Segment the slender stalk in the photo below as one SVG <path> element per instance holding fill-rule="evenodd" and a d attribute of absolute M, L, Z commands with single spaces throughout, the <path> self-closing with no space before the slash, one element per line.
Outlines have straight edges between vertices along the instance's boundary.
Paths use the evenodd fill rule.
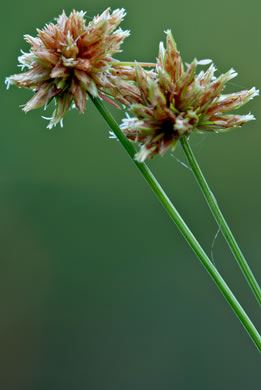
<path fill-rule="evenodd" d="M 259 304 L 261 304 L 261 290 L 248 264 L 235 239 L 224 217 L 212 192 L 209 187 L 189 144 L 187 137 L 182 137 L 181 142 L 183 149 L 186 155 L 195 177 L 202 191 L 216 221 L 221 230 L 223 235 L 227 242 L 242 272 L 249 284 Z"/>
<path fill-rule="evenodd" d="M 138 64 L 144 67 L 156 67 L 156 64 L 154 63 L 140 62 L 136 62 L 137 61 L 133 62 L 113 62 L 109 64 L 112 66 L 136 66 Z"/>
<path fill-rule="evenodd" d="M 237 300 L 228 286 L 210 260 L 174 206 L 146 164 L 140 163 L 136 160 L 134 158 L 136 151 L 133 146 L 121 131 L 118 125 L 110 113 L 99 99 L 95 98 L 90 95 L 90 97 L 97 108 L 133 161 L 159 200 L 179 229 L 187 241 L 198 257 L 200 261 L 212 278 L 243 325 L 260 353 L 261 351 L 261 338 L 257 330 L 238 301 Z"/>

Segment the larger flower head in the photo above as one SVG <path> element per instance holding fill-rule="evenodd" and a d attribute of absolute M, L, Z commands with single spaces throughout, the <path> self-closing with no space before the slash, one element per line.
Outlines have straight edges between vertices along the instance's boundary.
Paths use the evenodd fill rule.
<path fill-rule="evenodd" d="M 151 158 L 159 153 L 163 155 L 169 147 L 174 148 L 180 137 L 188 135 L 196 131 L 210 131 L 221 132 L 242 125 L 246 122 L 255 118 L 251 115 L 230 115 L 225 113 L 240 107 L 259 93 L 255 88 L 236 93 L 224 95 L 222 93 L 226 83 L 237 75 L 233 69 L 215 79 L 215 68 L 212 63 L 206 72 L 195 73 L 197 65 L 205 65 L 212 62 L 208 60 L 200 61 L 195 60 L 184 69 L 183 63 L 170 30 L 167 33 L 166 50 L 161 42 L 158 55 L 155 77 L 150 77 L 142 67 L 136 64 L 137 82 L 143 100 L 142 104 L 133 104 L 129 109 L 136 117 L 124 119 L 121 127 L 126 136 L 134 142 L 139 142 L 141 147 L 135 158 L 142 162 L 147 158 Z"/>
<path fill-rule="evenodd" d="M 129 31 L 115 30 L 126 15 L 124 9 L 116 10 L 111 13 L 109 8 L 101 14 L 97 16 L 86 26 L 85 13 L 74 11 L 67 17 L 64 11 L 56 20 L 56 24 L 51 23 L 42 30 L 38 30 L 37 38 L 25 34 L 25 39 L 31 46 L 30 52 L 19 57 L 19 61 L 22 67 L 28 67 L 29 71 L 7 78 L 7 85 L 13 84 L 19 87 L 31 88 L 35 91 L 35 95 L 23 108 L 25 112 L 47 104 L 53 97 L 56 103 L 56 108 L 50 123 L 49 128 L 61 121 L 73 101 L 80 112 L 84 111 L 87 95 L 86 91 L 96 97 L 99 95 L 106 100 L 109 100 L 102 92 L 116 97 L 125 104 L 136 100 L 133 96 L 136 90 L 124 82 L 124 73 L 128 72 L 128 68 L 123 70 L 119 65 L 111 72 L 112 66 L 117 60 L 113 59 L 112 55 L 118 52 L 122 41 L 129 35 Z M 120 86 L 126 92 L 122 94 L 118 93 Z M 117 77 L 123 73 L 123 79 Z"/>

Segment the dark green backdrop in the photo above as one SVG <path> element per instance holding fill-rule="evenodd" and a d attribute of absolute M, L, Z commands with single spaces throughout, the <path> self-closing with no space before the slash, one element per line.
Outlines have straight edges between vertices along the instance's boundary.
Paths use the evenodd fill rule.
<path fill-rule="evenodd" d="M 0 179 L 0 286 L 1 389 L 6 390 L 171 390 L 232 390 L 259 389 L 261 377 L 258 352 L 225 301 L 119 144 L 108 137 L 108 127 L 89 101 L 84 116 L 73 110 L 66 116 L 63 127 L 47 131 L 42 109 L 25 114 L 18 108 L 30 98 L 31 92 L 12 87 L 6 92 L 3 83 L 5 77 L 19 71 L 16 65 L 20 49 L 28 50 L 22 34 L 35 34 L 35 29 L 42 27 L 65 9 L 68 14 L 72 8 L 86 10 L 90 18 L 107 8 L 126 7 L 128 14 L 122 27 L 133 32 L 123 45 L 124 51 L 118 58 L 124 60 L 154 61 L 160 40 L 165 39 L 163 31 L 171 27 L 184 61 L 211 57 L 221 73 L 234 66 L 240 75 L 229 84 L 231 91 L 261 86 L 260 21 L 261 1 L 222 0 L 218 2 L 203 0 L 182 2 L 165 0 L 121 1 L 70 1 L 38 2 L 29 0 L 25 2 L 5 2 L 2 6 L 1 37 L 1 86 Z M 252 112 L 258 120 L 225 135 L 193 136 L 192 143 L 203 170 L 257 278 L 261 281 L 260 250 L 260 163 L 261 121 L 260 98 L 256 98 L 241 111 Z M 209 254 L 217 228 L 190 172 L 168 153 L 163 159 L 157 158 L 149 165 Z M 254 321 L 260 326 L 258 307 L 220 235 L 214 246 L 215 262 Z M 179 147 L 174 155 L 185 160 Z M 114 112 L 119 120 L 122 113 Z"/>

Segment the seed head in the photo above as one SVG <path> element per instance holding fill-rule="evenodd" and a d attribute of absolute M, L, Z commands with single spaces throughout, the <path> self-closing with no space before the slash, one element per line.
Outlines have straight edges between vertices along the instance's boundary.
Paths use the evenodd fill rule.
<path fill-rule="evenodd" d="M 174 148 L 180 137 L 189 135 L 193 132 L 211 131 L 218 132 L 223 132 L 242 125 L 246 122 L 255 119 L 251 114 L 245 115 L 228 115 L 227 112 L 238 108 L 257 95 L 259 91 L 254 88 L 232 94 L 222 95 L 225 84 L 238 74 L 232 69 L 216 78 L 214 74 L 216 70 L 210 60 L 197 61 L 196 59 L 190 64 L 186 64 L 186 71 L 170 30 L 167 30 L 166 50 L 161 42 L 154 76 L 149 75 L 140 65 L 136 65 L 137 84 L 143 100 L 141 104 L 133 104 L 129 110 L 136 116 L 124 119 L 121 128 L 127 137 L 132 141 L 140 143 L 141 148 L 135 157 L 141 162 L 158 154 L 163 155 L 169 147 Z M 205 72 L 196 73 L 196 66 L 211 64 Z"/>
<path fill-rule="evenodd" d="M 124 104 L 139 101 L 134 97 L 138 90 L 124 79 L 124 72 L 134 73 L 131 77 L 135 77 L 135 72 L 132 68 L 122 69 L 119 64 L 112 72 L 113 64 L 119 63 L 111 56 L 115 53 L 120 52 L 119 48 L 125 37 L 129 36 L 129 31 L 115 30 L 126 15 L 124 9 L 117 9 L 111 13 L 109 8 L 97 16 L 86 26 L 85 13 L 74 11 L 67 17 L 64 11 L 56 20 L 56 24 L 50 23 L 41 30 L 37 29 L 37 38 L 25 34 L 25 39 L 31 46 L 30 53 L 24 53 L 18 58 L 22 68 L 30 68 L 27 72 L 8 77 L 6 81 L 7 85 L 13 84 L 17 86 L 33 89 L 35 94 L 22 109 L 26 112 L 47 104 L 54 98 L 56 107 L 48 127 L 51 128 L 60 122 L 73 103 L 82 114 L 84 110 L 87 97 L 87 92 L 96 97 L 99 96 L 112 103 L 108 95 L 115 97 Z M 125 96 L 119 95 L 119 87 L 125 89 Z"/>

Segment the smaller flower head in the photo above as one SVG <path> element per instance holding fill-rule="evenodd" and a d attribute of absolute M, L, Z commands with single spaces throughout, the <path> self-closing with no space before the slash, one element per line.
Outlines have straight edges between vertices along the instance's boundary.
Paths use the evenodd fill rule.
<path fill-rule="evenodd" d="M 84 110 L 87 97 L 87 92 L 96 97 L 99 96 L 113 103 L 104 93 L 117 98 L 124 103 L 134 102 L 135 93 L 136 89 L 124 80 L 124 71 L 119 65 L 118 72 L 111 73 L 114 63 L 119 62 L 111 57 L 119 51 L 120 45 L 130 32 L 116 29 L 125 16 L 125 11 L 117 9 L 111 13 L 109 8 L 101 14 L 97 16 L 86 26 L 85 13 L 74 11 L 67 17 L 64 11 L 56 20 L 56 24 L 51 23 L 42 30 L 37 30 L 37 37 L 25 35 L 26 40 L 31 46 L 30 53 L 24 53 L 19 58 L 20 66 L 30 68 L 27 72 L 11 76 L 6 80 L 7 86 L 11 84 L 21 87 L 33 89 L 35 94 L 22 109 L 26 112 L 47 104 L 54 98 L 56 107 L 48 127 L 51 128 L 60 122 L 73 103 L 82 114 Z M 125 87 L 125 98 L 118 92 L 120 86 Z M 119 79 L 123 74 L 123 79 Z"/>
<path fill-rule="evenodd" d="M 259 93 L 255 88 L 236 93 L 221 95 L 226 83 L 238 75 L 233 69 L 217 78 L 213 75 L 216 70 L 210 60 L 197 61 L 196 59 L 184 69 L 184 66 L 170 30 L 167 33 L 166 49 L 160 44 L 155 74 L 152 78 L 140 65 L 136 65 L 137 82 L 142 98 L 142 104 L 134 104 L 129 108 L 135 117 L 124 119 L 121 127 L 126 136 L 132 141 L 140 143 L 141 148 L 136 157 L 140 162 L 159 154 L 163 155 L 169 147 L 174 148 L 180 137 L 189 135 L 193 132 L 211 131 L 222 132 L 242 125 L 246 122 L 255 119 L 251 114 L 243 115 L 226 114 L 230 111 L 240 107 Z M 204 72 L 196 73 L 196 66 L 210 64 L 209 68 Z"/>

